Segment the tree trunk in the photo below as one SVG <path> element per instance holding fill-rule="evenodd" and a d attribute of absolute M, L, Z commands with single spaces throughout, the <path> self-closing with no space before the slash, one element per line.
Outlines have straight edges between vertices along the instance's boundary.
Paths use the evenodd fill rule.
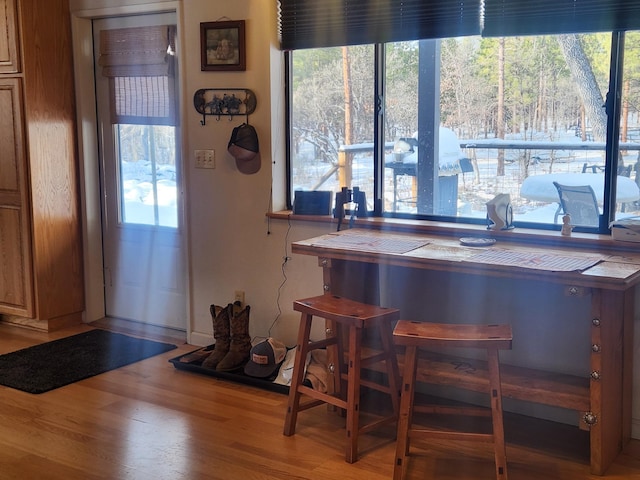
<path fill-rule="evenodd" d="M 352 121 L 352 100 L 350 66 L 348 47 L 342 47 L 343 84 L 344 88 L 344 117 L 345 121 L 344 132 L 344 145 L 351 145 L 353 140 L 352 135 L 353 128 Z M 352 152 L 345 155 L 339 155 L 339 169 L 338 174 L 340 187 L 351 187 L 352 173 Z"/>
<path fill-rule="evenodd" d="M 630 84 L 627 77 L 623 82 L 622 104 L 621 115 L 620 138 L 620 142 L 627 142 L 628 140 L 629 107 L 629 102 Z M 620 151 L 618 166 L 624 166 L 624 156 L 628 151 Z"/>
<path fill-rule="evenodd" d="M 505 139 L 504 110 L 504 99 L 505 95 L 504 82 L 504 66 L 505 60 L 504 56 L 505 46 L 505 41 L 504 37 L 500 37 L 498 43 L 498 84 L 497 127 L 497 138 L 501 139 Z M 497 176 L 504 176 L 505 172 L 504 163 L 504 149 L 498 149 L 497 168 Z"/>
<path fill-rule="evenodd" d="M 344 109 L 345 121 L 345 137 L 344 142 L 346 146 L 352 144 L 352 114 L 351 110 L 352 106 L 351 95 L 351 86 L 350 63 L 348 49 L 348 47 L 342 47 L 343 84 L 344 88 L 344 103 L 345 111 Z"/>
<path fill-rule="evenodd" d="M 630 82 L 628 78 L 625 78 L 623 84 L 622 104 L 621 117 L 621 129 L 620 133 L 622 142 L 627 142 L 628 138 L 629 109 Z"/>
<path fill-rule="evenodd" d="M 577 35 L 573 34 L 567 35 L 558 35 L 558 42 L 573 78 L 581 96 L 587 116 L 590 120 L 593 133 L 593 139 L 596 141 L 605 141 L 606 137 L 606 125 L 607 121 L 605 111 L 603 107 L 604 100 L 597 84 L 596 79 L 588 59 L 584 51 Z M 586 130 L 587 125 L 583 124 L 582 129 Z"/>

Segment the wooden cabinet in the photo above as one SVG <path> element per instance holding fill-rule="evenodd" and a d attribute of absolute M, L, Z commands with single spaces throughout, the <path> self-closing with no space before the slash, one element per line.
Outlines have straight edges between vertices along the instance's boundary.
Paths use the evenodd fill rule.
<path fill-rule="evenodd" d="M 3 321 L 49 330 L 80 322 L 84 305 L 81 236 L 79 213 L 78 170 L 70 20 L 68 0 L 0 0 L 0 152 L 0 314 Z"/>
<path fill-rule="evenodd" d="M 31 277 L 32 265 L 31 261 L 29 216 L 28 211 L 28 191 L 26 179 L 26 165 L 23 145 L 21 80 L 17 78 L 0 78 L 0 164 L 0 311 L 25 314 L 32 311 Z"/>
<path fill-rule="evenodd" d="M 14 73 L 18 71 L 18 66 L 19 62 L 18 55 L 18 45 L 16 41 L 16 28 L 17 24 L 16 5 L 16 0 L 0 0 L 0 73 Z"/>

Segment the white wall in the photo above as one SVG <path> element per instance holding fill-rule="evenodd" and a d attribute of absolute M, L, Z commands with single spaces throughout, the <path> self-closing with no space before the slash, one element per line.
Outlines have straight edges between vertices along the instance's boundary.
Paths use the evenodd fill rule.
<path fill-rule="evenodd" d="M 287 226 L 279 222 L 269 222 L 265 215 L 270 210 L 273 181 L 275 177 L 275 208 L 284 208 L 284 169 L 283 92 L 281 54 L 276 47 L 276 16 L 275 3 L 262 0 L 237 0 L 233 2 L 217 2 L 190 0 L 184 3 L 183 40 L 184 103 L 187 107 L 184 122 L 186 144 L 185 158 L 189 159 L 194 149 L 212 149 L 216 150 L 217 164 L 214 170 L 195 169 L 192 162 L 188 160 L 186 184 L 188 211 L 191 287 L 192 343 L 206 344 L 211 341 L 210 303 L 225 304 L 233 300 L 234 290 L 246 291 L 245 301 L 251 306 L 250 334 L 255 337 L 275 336 L 290 344 L 294 343 L 297 318 L 291 311 L 291 302 L 296 296 L 321 293 L 320 270 L 312 267 L 311 274 L 296 272 L 295 265 L 313 265 L 313 259 L 295 259 L 285 267 L 285 273 L 292 276 L 286 282 L 282 272 Z M 201 118 L 191 106 L 193 92 L 201 88 L 250 88 L 257 96 L 257 110 L 248 118 L 259 134 L 262 162 L 262 169 L 255 175 L 245 175 L 238 172 L 234 159 L 225 151 L 233 127 L 245 119 L 208 118 L 205 127 L 200 124 Z M 247 69 L 243 72 L 201 72 L 199 23 L 223 18 L 246 21 Z M 297 226 L 294 233 L 300 238 L 316 233 Z M 279 315 L 279 320 L 270 333 L 270 327 Z"/>
<path fill-rule="evenodd" d="M 315 258 L 290 254 L 290 242 L 330 232 L 331 225 L 267 219 L 265 215 L 270 209 L 279 210 L 284 207 L 285 171 L 284 144 L 282 57 L 277 48 L 276 0 L 236 0 L 232 2 L 204 0 L 166 1 L 126 0 L 70 0 L 71 9 L 76 15 L 74 26 L 79 32 L 85 31 L 92 11 L 101 14 L 127 14 L 164 8 L 177 9 L 179 18 L 182 88 L 185 176 L 184 180 L 188 246 L 189 298 L 187 327 L 191 343 L 203 346 L 212 342 L 210 303 L 225 304 L 232 301 L 235 290 L 244 290 L 251 309 L 250 333 L 254 337 L 275 336 L 291 346 L 295 343 L 298 315 L 290 308 L 294 299 L 322 293 L 322 273 Z M 505 356 L 509 362 L 588 376 L 589 326 L 588 305 L 565 297 L 553 286 L 534 284 L 510 293 L 510 281 L 478 282 L 468 279 L 448 285 L 425 274 L 416 277 L 395 279 L 386 299 L 401 307 L 406 318 L 424 318 L 438 315 L 446 306 L 457 305 L 470 317 L 480 312 L 486 318 L 507 314 L 519 320 L 514 342 L 518 352 Z M 263 168 L 255 175 L 240 174 L 226 148 L 232 128 L 242 122 L 244 118 L 216 120 L 208 116 L 206 126 L 200 125 L 201 117 L 193 107 L 193 93 L 200 88 L 250 88 L 257 96 L 257 110 L 249 119 L 259 134 Z M 201 72 L 199 23 L 221 20 L 246 20 L 247 70 L 242 72 Z M 96 173 L 92 170 L 91 140 L 83 153 L 88 162 L 85 166 L 85 216 L 95 219 L 88 224 L 100 228 L 96 220 Z M 216 152 L 216 169 L 210 170 L 194 169 L 193 150 L 213 148 Z M 92 319 L 91 299 L 99 295 L 99 278 L 89 278 L 88 320 Z M 439 308 L 419 308 L 409 306 L 415 298 L 429 298 L 430 294 Z M 546 317 L 530 305 L 555 303 L 558 313 Z M 634 419 L 640 418 L 640 381 L 636 381 L 634 391 Z M 85 233 L 85 242 L 96 243 L 96 229 Z M 640 420 L 634 420 L 634 437 L 640 437 Z M 527 413 L 538 414 L 537 407 L 519 407 Z M 76 39 L 76 50 L 86 48 L 82 39 Z M 317 338 L 323 333 L 320 325 L 314 334 Z M 90 112 L 80 122 L 90 122 Z M 89 258 L 85 265 L 99 264 Z M 293 257 L 283 266 L 285 256 Z M 83 87 L 78 85 L 82 97 Z"/>

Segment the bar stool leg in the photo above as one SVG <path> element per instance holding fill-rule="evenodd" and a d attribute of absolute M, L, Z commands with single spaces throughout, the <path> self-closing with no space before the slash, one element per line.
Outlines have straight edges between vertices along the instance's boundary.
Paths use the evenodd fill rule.
<path fill-rule="evenodd" d="M 394 414 L 397 418 L 399 414 L 400 392 L 400 377 L 392 334 L 392 331 L 389 325 L 379 321 L 378 328 L 384 353 L 385 353 L 385 363 L 387 372 L 388 382 L 390 393 Z"/>
<path fill-rule="evenodd" d="M 506 452 L 504 432 L 500 372 L 498 350 L 494 349 L 487 350 L 488 358 L 488 368 L 492 416 L 495 457 L 496 477 L 499 480 L 507 480 L 508 476 L 507 473 Z"/>
<path fill-rule="evenodd" d="M 417 347 L 413 346 L 407 346 L 405 353 L 405 361 L 402 382 L 402 389 L 399 410 L 399 414 L 393 480 L 402 480 L 406 474 L 407 458 L 409 450 L 409 431 L 411 426 L 414 394 L 415 392 L 415 380 L 417 364 Z"/>
<path fill-rule="evenodd" d="M 328 347 L 332 360 L 333 372 L 333 382 L 334 388 L 333 393 L 338 397 L 342 399 L 346 402 L 348 396 L 347 385 L 347 381 L 344 377 L 345 372 L 344 355 L 345 337 L 344 326 L 334 321 L 330 321 L 331 327 L 331 332 L 328 336 L 334 336 L 336 340 L 335 344 Z M 346 411 L 340 408 L 340 414 L 346 418 Z M 330 410 L 335 411 L 336 407 L 330 405 Z"/>
<path fill-rule="evenodd" d="M 292 436 L 295 432 L 297 417 L 300 400 L 300 394 L 297 388 L 302 384 L 304 372 L 304 366 L 307 354 L 307 343 L 310 333 L 311 328 L 312 316 L 303 313 L 302 316 L 298 334 L 294 364 L 293 375 L 289 393 L 287 410 L 285 419 L 284 436 Z"/>
<path fill-rule="evenodd" d="M 346 428 L 347 441 L 346 456 L 347 463 L 353 463 L 357 461 L 358 455 L 357 447 L 359 431 L 360 395 L 360 357 L 362 334 L 362 329 L 351 326 L 349 328 L 349 344 L 347 374 L 347 405 Z"/>

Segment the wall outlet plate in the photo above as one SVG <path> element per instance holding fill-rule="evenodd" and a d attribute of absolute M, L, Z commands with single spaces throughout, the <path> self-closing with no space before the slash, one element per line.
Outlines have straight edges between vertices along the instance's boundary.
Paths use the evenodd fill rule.
<path fill-rule="evenodd" d="M 240 302 L 240 303 L 243 307 L 245 303 L 245 293 L 246 292 L 237 290 L 234 294 L 234 302 Z"/>

